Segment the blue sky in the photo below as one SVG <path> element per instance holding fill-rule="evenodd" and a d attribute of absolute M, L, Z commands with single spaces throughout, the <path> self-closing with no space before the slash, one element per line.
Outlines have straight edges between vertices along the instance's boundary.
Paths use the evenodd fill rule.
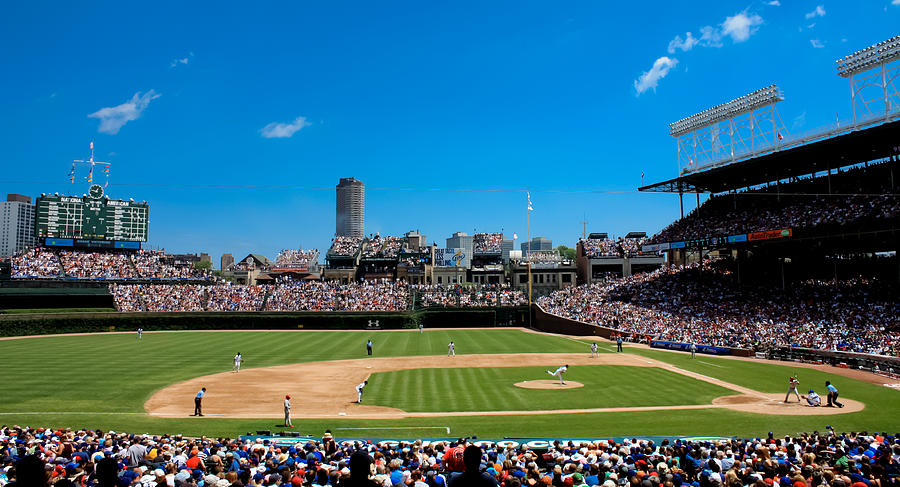
<path fill-rule="evenodd" d="M 643 170 L 646 183 L 676 176 L 675 148 L 666 124 L 776 82 L 786 95 L 779 112 L 790 130 L 810 130 L 849 115 L 849 83 L 835 74 L 834 59 L 898 34 L 900 0 L 844 2 L 782 0 L 754 2 L 446 2 L 190 3 L 93 2 L 88 4 L 23 2 L 7 5 L 0 26 L 0 91 L 0 144 L 5 149 L 0 191 L 33 195 L 43 192 L 84 193 L 87 184 L 67 184 L 71 160 L 86 157 L 89 140 L 95 139 L 98 160 L 113 162 L 108 195 L 151 202 L 150 245 L 176 252 L 209 252 L 216 262 L 224 251 L 240 257 L 253 250 L 271 257 L 284 247 L 327 248 L 334 231 L 334 186 L 340 177 L 355 177 L 367 183 L 366 232 L 399 235 L 415 228 L 440 243 L 454 231 L 499 231 L 525 238 L 526 222 L 525 187 L 533 189 L 532 233 L 573 247 L 587 219 L 589 230 L 621 235 L 634 229 L 654 233 L 678 216 L 678 196 L 634 193 Z M 496 191 L 400 191 L 387 188 Z"/>

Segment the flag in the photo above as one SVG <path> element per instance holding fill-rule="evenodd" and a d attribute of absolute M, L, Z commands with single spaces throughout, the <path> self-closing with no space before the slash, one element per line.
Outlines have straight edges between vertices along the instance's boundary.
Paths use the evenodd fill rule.
<path fill-rule="evenodd" d="M 516 240 L 518 238 L 516 233 L 514 233 L 513 238 L 513 240 Z"/>
<path fill-rule="evenodd" d="M 90 143 L 90 149 L 93 150 L 94 148 L 94 144 L 93 139 Z"/>
<path fill-rule="evenodd" d="M 783 137 L 779 132 L 777 135 L 778 140 L 782 140 L 783 138 Z"/>
<path fill-rule="evenodd" d="M 103 170 L 104 173 L 109 173 L 109 167 L 108 166 L 104 169 Z"/>
<path fill-rule="evenodd" d="M 530 197 L 530 192 L 527 192 L 527 208 L 529 211 L 533 211 L 533 208 L 532 203 Z"/>
<path fill-rule="evenodd" d="M 93 180 L 93 169 L 92 167 L 87 178 L 87 180 L 90 184 Z"/>

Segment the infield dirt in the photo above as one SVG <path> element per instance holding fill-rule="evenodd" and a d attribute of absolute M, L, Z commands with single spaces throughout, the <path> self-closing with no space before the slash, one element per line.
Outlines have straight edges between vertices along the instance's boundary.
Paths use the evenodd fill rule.
<path fill-rule="evenodd" d="M 445 356 L 383 357 L 302 363 L 242 370 L 239 374 L 230 371 L 196 378 L 175 384 L 158 391 L 144 404 L 149 415 L 161 417 L 187 417 L 193 410 L 193 397 L 202 386 L 208 388 L 203 407 L 205 416 L 219 418 L 283 418 L 282 399 L 288 393 L 293 397 L 292 416 L 296 418 L 322 418 L 393 419 L 409 417 L 467 416 L 604 412 L 721 408 L 765 414 L 807 415 L 848 413 L 863 410 L 865 405 L 857 401 L 842 398 L 845 408 L 805 407 L 797 403 L 783 403 L 783 395 L 762 393 L 717 379 L 678 368 L 667 363 L 631 354 L 602 354 L 597 359 L 583 353 L 550 353 L 546 354 L 504 354 Z M 661 406 L 612 408 L 511 411 L 444 412 L 411 413 L 394 408 L 356 403 L 355 386 L 374 373 L 406 369 L 494 367 L 557 366 L 562 363 L 573 365 L 620 365 L 661 368 L 733 390 L 736 394 L 718 398 L 707 405 Z"/>

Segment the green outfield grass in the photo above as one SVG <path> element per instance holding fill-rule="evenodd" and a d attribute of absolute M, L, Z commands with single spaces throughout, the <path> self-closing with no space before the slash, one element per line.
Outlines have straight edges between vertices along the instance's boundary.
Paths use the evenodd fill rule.
<path fill-rule="evenodd" d="M 221 435 L 237 435 L 260 429 L 277 430 L 276 420 L 197 418 L 171 419 L 148 417 L 142 405 L 153 392 L 172 383 L 230 369 L 233 354 L 242 351 L 248 368 L 299 362 L 360 358 L 365 356 L 365 339 L 374 339 L 376 356 L 445 355 L 447 342 L 454 340 L 458 354 L 485 353 L 588 352 L 588 344 L 565 338 L 539 335 L 513 330 L 490 330 L 440 330 L 385 332 L 298 332 L 146 333 L 140 342 L 134 334 L 98 334 L 82 336 L 42 337 L 0 341 L 0 373 L 3 389 L 0 399 L 0 424 L 22 424 L 61 427 L 88 427 L 134 432 Z M 766 392 L 783 392 L 787 376 L 799 373 L 802 388 L 813 384 L 819 392 L 828 378 L 840 388 L 842 396 L 867 403 L 863 412 L 809 417 L 750 414 L 720 409 L 548 415 L 466 416 L 393 420 L 295 420 L 295 431 L 320 435 L 326 428 L 450 426 L 452 436 L 477 435 L 481 437 L 687 434 L 692 435 L 762 435 L 769 431 L 782 434 L 823 429 L 827 423 L 839 430 L 900 431 L 900 391 L 820 372 L 775 365 L 702 356 L 690 361 L 687 354 L 625 347 L 627 352 L 650 357 L 696 372 Z M 690 379 L 683 377 L 646 387 L 643 379 L 624 371 L 614 380 L 597 365 L 600 386 L 573 390 L 579 395 L 599 401 L 618 400 L 649 403 L 684 394 L 689 383 L 692 399 L 701 400 Z M 445 436 L 440 430 L 392 430 L 367 430 L 357 435 Z M 408 396 L 426 395 L 432 386 L 424 381 L 419 393 L 411 382 Z M 391 406 L 412 410 L 420 406 L 402 406 L 399 402 L 414 399 L 397 394 Z M 374 381 L 366 399 L 374 399 L 380 394 Z M 494 388 L 481 388 L 477 395 L 489 394 Z M 470 395 L 456 390 L 445 397 Z M 613 346 L 603 343 L 601 351 L 609 352 Z M 549 377 L 539 369 L 538 378 Z M 508 393 L 500 399 L 510 401 Z"/>
<path fill-rule="evenodd" d="M 716 397 L 737 394 L 733 391 L 659 368 L 605 365 L 571 367 L 564 377 L 565 381 L 575 381 L 585 384 L 583 388 L 560 390 L 540 390 L 515 387 L 515 383 L 527 380 L 557 379 L 547 375 L 545 367 L 489 367 L 442 369 L 415 369 L 377 373 L 372 375 L 367 389 L 366 403 L 397 408 L 410 412 L 503 410 L 510 411 L 708 404 Z"/>

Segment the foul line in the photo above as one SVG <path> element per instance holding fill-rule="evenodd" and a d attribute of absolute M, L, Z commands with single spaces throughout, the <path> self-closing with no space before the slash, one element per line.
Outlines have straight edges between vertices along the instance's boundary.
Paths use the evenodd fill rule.
<path fill-rule="evenodd" d="M 697 362 L 712 366 L 722 368 L 726 368 L 723 366 L 706 362 L 698 360 Z"/>

